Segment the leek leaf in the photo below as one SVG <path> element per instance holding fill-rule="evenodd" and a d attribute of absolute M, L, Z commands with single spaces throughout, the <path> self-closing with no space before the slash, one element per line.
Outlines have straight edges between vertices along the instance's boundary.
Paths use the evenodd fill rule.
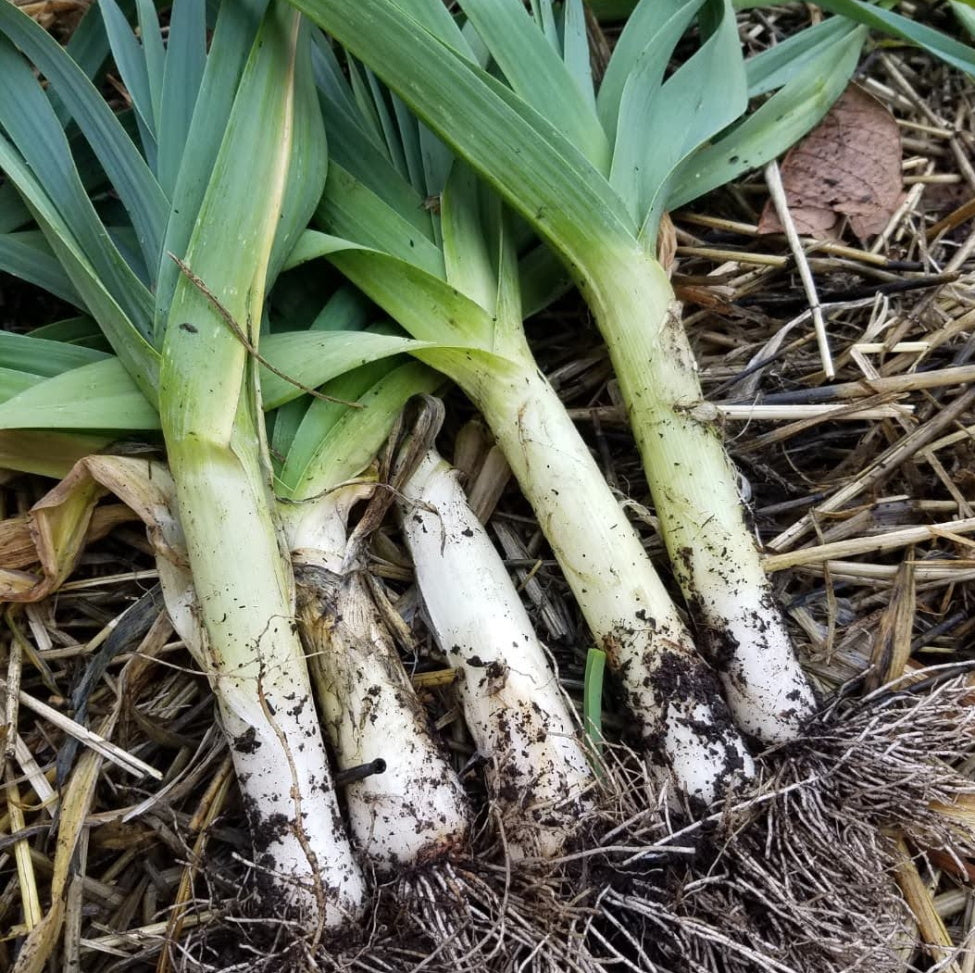
<path fill-rule="evenodd" d="M 6 402 L 43 381 L 41 377 L 30 373 L 0 366 L 0 402 Z"/>
<path fill-rule="evenodd" d="M 599 173 L 561 132 L 501 83 L 436 39 L 396 3 L 369 0 L 348 4 L 333 0 L 294 0 L 297 7 L 324 26 L 355 54 L 367 55 L 375 72 L 410 101 L 412 109 L 464 157 L 477 161 L 477 167 L 543 234 L 566 241 L 574 259 L 582 261 L 595 239 L 618 242 L 632 238 L 636 231 L 631 218 Z"/>
<path fill-rule="evenodd" d="M 669 189 L 668 206 L 676 208 L 779 156 L 814 126 L 826 113 L 845 88 L 856 67 L 865 34 L 864 28 L 847 23 L 846 37 L 823 50 L 781 89 L 737 126 L 690 157 L 676 175 Z"/>
<path fill-rule="evenodd" d="M 666 182 L 677 166 L 695 150 L 737 119 L 747 108 L 747 85 L 734 11 L 729 0 L 716 0 L 716 4 L 705 4 L 704 11 L 708 12 L 715 5 L 717 21 L 714 31 L 700 47 L 662 86 L 656 110 L 634 129 L 642 135 L 644 163 L 639 172 L 639 195 L 637 199 L 637 219 L 643 214 L 642 236 L 649 242 L 655 239 L 657 225 L 666 207 Z M 624 111 L 621 105 L 621 127 L 624 120 Z"/>
<path fill-rule="evenodd" d="M 155 323 L 154 335 L 157 342 L 161 339 L 165 324 L 165 311 L 169 306 L 179 275 L 178 267 L 165 254 L 184 254 L 196 224 L 242 72 L 269 0 L 236 0 L 233 4 L 221 5 L 206 62 L 202 83 L 196 99 L 169 211 L 163 251 L 157 271 L 156 290 L 156 306 L 159 310 Z"/>
<path fill-rule="evenodd" d="M 493 313 L 496 307 L 497 277 L 494 270 L 495 258 L 489 251 L 490 244 L 483 214 L 481 210 L 477 176 L 467 165 L 458 162 L 454 167 L 442 197 L 441 216 L 445 278 L 454 287 L 483 308 Z"/>
<path fill-rule="evenodd" d="M 662 51 L 672 49 L 705 0 L 643 0 L 636 7 L 618 39 L 597 96 L 597 109 L 604 128 L 611 136 L 615 135 L 623 92 L 629 78 L 639 67 L 641 74 L 666 68 L 666 60 L 661 65 Z"/>
<path fill-rule="evenodd" d="M 160 428 L 157 411 L 140 392 L 118 358 L 93 349 L 22 335 L 0 333 L 0 369 L 5 374 L 0 383 L 0 428 L 99 428 L 135 431 Z M 374 332 L 308 331 L 270 335 L 264 341 L 263 353 L 270 364 L 287 378 L 260 367 L 264 409 L 272 410 L 304 393 L 296 383 L 314 388 L 363 365 L 408 352 L 438 348 L 437 344 Z"/>
<path fill-rule="evenodd" d="M 563 61 L 534 24 L 520 0 L 461 0 L 461 7 L 472 22 L 514 91 L 540 115 L 554 124 L 600 173 L 608 172 L 610 147 L 595 111 L 592 96 L 585 97 Z"/>
<path fill-rule="evenodd" d="M 0 188 L 0 232 L 10 232 L 30 222 L 31 216 L 28 210 L 12 184 L 5 182 Z"/>
<path fill-rule="evenodd" d="M 0 270 L 40 287 L 63 300 L 80 308 L 84 304 L 39 231 L 29 230 L 0 234 Z"/>
<path fill-rule="evenodd" d="M 950 0 L 950 5 L 952 10 L 956 17 L 965 29 L 969 35 L 975 37 L 975 10 L 966 3 L 955 0 Z"/>
<path fill-rule="evenodd" d="M 182 0 L 171 8 L 169 29 L 158 115 L 157 134 L 157 177 L 163 190 L 171 199 L 174 193 L 184 151 L 187 147 L 189 130 L 206 65 L 206 6 L 204 0 Z"/>
<path fill-rule="evenodd" d="M 295 499 L 307 499 L 357 475 L 369 465 L 388 437 L 393 424 L 410 398 L 417 394 L 434 392 L 443 381 L 439 375 L 417 362 L 408 362 L 390 370 L 385 363 L 376 368 L 362 369 L 329 386 L 328 393 L 344 397 L 343 390 L 352 390 L 353 383 L 366 385 L 354 396 L 361 409 L 351 409 L 338 403 L 316 401 L 310 407 L 294 439 L 284 464 L 278 474 L 277 485 L 279 496 Z"/>
<path fill-rule="evenodd" d="M 398 6 L 417 23 L 450 48 L 465 58 L 473 60 L 473 52 L 469 43 L 444 4 L 432 4 L 425 0 L 398 0 Z"/>
<path fill-rule="evenodd" d="M 147 264 L 152 267 L 159 258 L 168 204 L 157 181 L 101 95 L 73 60 L 43 29 L 12 4 L 2 4 L 0 8 L 0 32 L 21 49 L 47 79 L 87 138 L 132 220 Z M 2 99 L 4 105 L 21 101 L 19 97 Z M 3 83 L 4 90 L 15 90 Z"/>
<path fill-rule="evenodd" d="M 365 245 L 394 254 L 437 276 L 443 275 L 443 257 L 439 248 L 429 239 L 418 232 L 413 224 L 402 217 L 399 211 L 393 208 L 338 165 L 330 165 L 325 194 L 316 213 L 316 218 L 342 235 L 349 229 Z M 296 256 L 293 252 L 288 262 L 293 264 Z"/>
<path fill-rule="evenodd" d="M 627 79 L 649 55 L 652 64 L 658 64 L 662 55 L 656 53 L 666 44 L 672 49 L 705 0 L 642 0 L 633 12 L 617 41 L 596 97 L 596 106 L 605 129 L 612 137 L 616 132 L 616 123 Z M 675 39 L 671 42 L 662 39 L 672 35 Z"/>
<path fill-rule="evenodd" d="M 311 455 L 318 447 L 318 442 L 326 437 L 333 426 L 348 411 L 359 413 L 361 409 L 351 409 L 346 403 L 355 402 L 390 369 L 389 361 L 375 361 L 344 373 L 330 382 L 325 391 L 330 399 L 313 399 L 302 397 L 286 404 L 267 415 L 270 431 L 271 455 L 275 471 L 275 493 L 280 499 L 293 497 L 286 484 L 287 480 L 294 480 L 294 473 L 284 477 L 282 472 L 289 463 L 304 467 L 305 461 L 297 459 L 300 454 Z"/>
<path fill-rule="evenodd" d="M 435 342 L 418 341 L 395 335 L 385 335 L 372 332 L 304 331 L 269 335 L 262 341 L 262 352 L 270 363 L 292 381 L 287 380 L 262 368 L 261 377 L 262 406 L 268 411 L 302 394 L 302 390 L 295 385 L 295 380 L 308 387 L 316 387 L 348 371 L 381 358 L 414 351 L 437 347 Z"/>
<path fill-rule="evenodd" d="M 0 429 L 96 429 L 133 431 L 159 428 L 158 413 L 142 394 L 119 359 L 110 357 L 62 373 L 37 384 L 0 405 Z"/>
<path fill-rule="evenodd" d="M 151 320 L 151 299 L 113 244 L 93 207 L 73 161 L 68 143 L 49 103 L 26 63 L 5 40 L 0 39 L 0 83 L 18 91 L 17 97 L 0 99 L 0 123 L 16 147 L 0 134 L 0 167 L 32 208 L 43 230 L 46 226 L 37 211 L 40 206 L 49 209 L 63 229 L 56 231 L 58 237 L 75 239 L 84 261 L 97 274 L 99 287 L 107 290 L 124 311 L 131 324 L 145 336 Z M 49 244 L 56 252 L 57 246 L 47 226 Z M 85 297 L 77 280 L 71 277 L 76 289 Z M 4 18 L 0 7 L 0 25 Z"/>
<path fill-rule="evenodd" d="M 843 17 L 831 17 L 800 31 L 748 59 L 746 65 L 750 97 L 756 97 L 783 86 L 812 60 L 826 53 L 835 44 L 842 43 L 856 27 L 854 23 Z"/>
<path fill-rule="evenodd" d="M 377 249 L 371 249 L 334 236 L 309 230 L 302 237 L 292 256 L 293 261 L 303 261 L 325 256 L 417 339 L 453 348 L 490 349 L 492 344 L 493 319 L 489 312 L 438 276 L 423 270 L 411 262 Z"/>
<path fill-rule="evenodd" d="M 602 729 L 602 699 L 606 660 L 606 654 L 603 650 L 590 647 L 587 653 L 584 678 L 583 713 L 584 733 L 588 741 L 597 769 L 604 741 Z"/>
<path fill-rule="evenodd" d="M 29 336 L 35 339 L 41 338 L 64 344 L 72 344 L 108 353 L 110 348 L 96 321 L 87 315 L 81 315 L 76 317 L 64 319 L 33 329 Z"/>
<path fill-rule="evenodd" d="M 567 71 L 590 111 L 595 114 L 596 110 L 595 89 L 592 74 L 588 34 L 585 12 L 582 0 L 566 0 L 563 6 L 563 58 Z"/>
<path fill-rule="evenodd" d="M 615 141 L 610 181 L 620 194 L 631 201 L 630 211 L 635 221 L 641 217 L 636 211 L 639 183 L 639 168 L 644 160 L 642 156 L 647 150 L 646 140 L 642 136 L 641 128 L 651 116 L 672 49 L 687 28 L 703 0 L 676 9 L 668 18 L 661 17 L 640 41 L 642 48 L 637 48 L 636 43 L 617 49 L 607 69 L 606 79 L 601 87 L 598 102 L 603 123 L 607 131 L 613 134 Z M 626 73 L 613 70 L 617 65 L 631 63 Z M 627 57 L 630 47 L 636 48 L 633 59 Z M 620 43 L 633 37 L 625 31 Z"/>
<path fill-rule="evenodd" d="M 102 14 L 115 62 L 136 113 L 143 151 L 150 168 L 155 169 L 156 155 L 156 119 L 146 58 L 141 45 L 134 35 L 132 29 L 115 0 L 102 0 Z"/>
<path fill-rule="evenodd" d="M 343 92 L 333 92 L 331 88 L 323 92 L 323 111 L 329 143 L 330 165 L 334 164 L 347 171 L 356 171 L 356 180 L 394 209 L 400 218 L 412 224 L 426 239 L 433 241 L 435 237 L 430 218 L 425 208 L 425 197 L 404 178 L 405 174 L 376 143 L 367 130 L 367 120 L 354 108 L 350 112 Z M 329 203 L 330 191 L 326 191 L 323 201 L 324 206 Z M 429 150 L 425 143 L 422 148 L 425 158 Z M 341 189 L 337 193 L 341 198 Z"/>
<path fill-rule="evenodd" d="M 41 377 L 50 377 L 72 369 L 111 357 L 103 352 L 77 345 L 37 337 L 33 334 L 25 335 L 0 331 L 0 366 L 25 372 Z"/>
<path fill-rule="evenodd" d="M 78 461 L 101 450 L 111 442 L 111 436 L 94 434 L 62 433 L 28 430 L 2 430 L 0 434 L 0 468 L 45 476 L 59 479 L 63 478 Z"/>
<path fill-rule="evenodd" d="M 153 124 L 153 130 L 158 136 L 161 100 L 165 65 L 166 53 L 159 21 L 156 9 L 151 0 L 136 0 L 137 16 L 149 95 L 149 102 Z"/>
<path fill-rule="evenodd" d="M 101 274 L 90 264 L 84 251 L 75 240 L 56 209 L 8 141 L 0 135 L 0 167 L 29 201 L 38 223 L 44 231 L 52 250 L 58 258 L 89 311 L 99 322 L 107 338 L 147 396 L 154 399 L 158 372 L 158 353 L 145 340 L 130 318 L 104 286 Z M 138 319 L 148 322 L 151 318 L 151 296 L 130 272 L 130 284 L 125 290 L 131 304 L 138 310 Z M 119 256 L 120 272 L 128 269 Z"/>
<path fill-rule="evenodd" d="M 311 85 L 311 77 L 298 70 L 296 51 L 304 50 L 273 10 L 261 26 L 265 34 L 255 43 L 241 80 L 184 261 L 195 276 L 207 287 L 250 340 L 255 343 L 263 309 L 264 282 L 274 237 L 281 221 L 296 222 L 298 213 L 287 214 L 269 203 L 274 191 L 283 194 L 291 166 L 291 137 L 304 128 L 296 121 L 292 129 L 289 115 L 297 99 L 292 86 L 300 82 Z M 247 406 L 241 402 L 241 383 L 247 367 L 247 353 L 207 294 L 191 279 L 179 277 L 167 315 L 160 394 L 161 413 L 168 441 L 190 435 L 204 438 L 224 448 L 231 440 L 238 416 Z M 325 155 L 322 134 L 317 152 L 299 153 L 307 167 L 300 173 L 313 189 L 296 194 L 302 204 L 321 193 L 325 175 Z M 255 185 L 269 196 L 259 205 L 254 204 Z M 241 178 L 241 159 L 247 159 L 247 178 Z"/>
<path fill-rule="evenodd" d="M 864 25 L 915 44 L 952 66 L 970 75 L 975 75 L 975 49 L 923 24 L 877 5 L 859 0 L 823 0 L 820 6 L 832 13 L 842 15 Z"/>

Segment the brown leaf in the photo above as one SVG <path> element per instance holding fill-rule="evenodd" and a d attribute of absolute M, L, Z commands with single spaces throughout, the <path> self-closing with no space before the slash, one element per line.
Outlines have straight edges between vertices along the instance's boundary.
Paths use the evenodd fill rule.
<path fill-rule="evenodd" d="M 664 212 L 661 218 L 657 236 L 657 260 L 669 275 L 673 270 L 676 255 L 677 245 L 676 229 L 668 213 Z"/>
<path fill-rule="evenodd" d="M 900 133 L 895 120 L 886 107 L 857 86 L 851 84 L 817 128 L 787 154 L 781 166 L 782 178 L 791 215 L 799 233 L 826 239 L 838 239 L 843 218 L 848 217 L 853 231 L 861 241 L 882 231 L 902 200 L 901 152 Z M 782 226 L 770 200 L 764 209 L 758 231 L 765 233 L 781 232 Z"/>

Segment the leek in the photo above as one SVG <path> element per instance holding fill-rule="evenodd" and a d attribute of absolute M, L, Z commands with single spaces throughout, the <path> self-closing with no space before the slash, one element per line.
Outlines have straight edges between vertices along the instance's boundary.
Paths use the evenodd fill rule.
<path fill-rule="evenodd" d="M 330 394 L 342 400 L 353 394 L 359 409 L 321 400 L 312 403 L 294 432 L 291 446 L 277 471 L 276 490 L 297 579 L 297 619 L 306 648 L 324 725 L 340 766 L 355 767 L 380 759 L 385 769 L 348 785 L 345 794 L 353 838 L 381 873 L 386 874 L 458 853 L 466 846 L 470 828 L 469 810 L 459 782 L 432 733 L 367 583 L 363 546 L 370 536 L 361 526 L 350 535 L 346 525 L 351 507 L 375 494 L 375 484 L 362 475 L 381 446 L 408 397 L 432 389 L 440 379 L 416 362 L 390 370 L 388 366 L 366 368 L 327 387 Z M 386 494 L 380 491 L 372 505 L 375 514 L 363 518 L 364 522 L 378 523 Z"/>
<path fill-rule="evenodd" d="M 344 239 L 307 232 L 288 259 L 293 265 L 323 254 L 416 338 L 439 346 L 416 349 L 413 353 L 457 382 L 484 414 L 546 535 L 592 631 L 622 678 L 628 703 L 649 750 L 661 750 L 682 791 L 708 803 L 722 796 L 728 787 L 751 773 L 751 760 L 725 710 L 711 672 L 696 653 L 689 633 L 597 466 L 531 354 L 522 327 L 518 264 L 499 202 L 483 192 L 472 173 L 405 114 L 401 120 L 403 146 L 425 150 L 431 182 L 422 192 L 440 197 L 440 214 L 423 210 L 421 193 L 404 178 L 362 121 L 355 121 L 353 101 L 332 61 L 325 54 L 317 66 L 327 123 L 333 134 L 333 161 L 317 219 Z M 385 109 L 379 94 L 376 112 Z"/>
<path fill-rule="evenodd" d="M 178 280 L 166 318 L 160 372 L 160 415 L 207 646 L 239 778 L 246 780 L 245 801 L 252 832 L 265 847 L 258 864 L 267 870 L 270 884 L 279 886 L 281 873 L 305 880 L 295 899 L 329 926 L 341 925 L 360 910 L 365 884 L 344 835 L 299 639 L 293 629 L 293 579 L 273 515 L 273 499 L 263 458 L 262 421 L 255 384 L 256 366 L 205 294 L 184 276 Z M 228 209 L 228 195 L 218 182 L 210 182 L 185 261 L 220 298 L 226 310 L 246 327 L 253 343 L 263 314 L 264 282 L 287 182 L 293 132 L 295 54 L 301 35 L 297 18 L 273 18 L 268 31 L 258 37 L 250 65 L 261 87 L 248 88 L 252 72 L 246 69 L 214 171 L 264 187 L 263 205 Z M 278 145 L 277 157 L 254 152 L 254 145 Z M 242 174 L 239 168 L 244 157 L 262 165 Z M 250 259 L 229 264 L 231 247 Z M 303 149 L 318 153 L 323 148 L 321 136 Z M 282 815 L 281 797 L 288 793 L 291 809 Z"/>
<path fill-rule="evenodd" d="M 520 857 L 553 858 L 561 854 L 592 811 L 593 773 L 578 731 L 556 677 L 511 580 L 486 533 L 468 505 L 455 471 L 431 449 L 427 451 L 402 488 L 400 504 L 402 530 L 416 566 L 417 580 L 436 639 L 450 666 L 459 673 L 458 691 L 480 755 L 485 758 L 492 797 L 500 813 L 511 851 Z"/>
<path fill-rule="evenodd" d="M 7 401 L 9 429 L 31 424 L 30 397 L 50 383 L 96 390 L 79 404 L 79 413 L 111 415 L 111 395 L 79 372 L 115 375 L 129 418 L 88 423 L 89 429 L 108 429 L 137 415 L 140 426 L 162 423 L 198 601 L 200 630 L 197 659 L 215 689 L 250 821 L 261 886 L 276 908 L 297 908 L 314 916 L 313 928 L 340 926 L 360 912 L 364 883 L 341 823 L 300 642 L 292 629 L 293 581 L 274 515 L 253 363 L 224 318 L 233 316 L 256 342 L 274 236 L 284 239 L 303 223 L 324 177 L 324 142 L 317 110 L 310 111 L 306 34 L 284 5 L 253 3 L 222 7 L 196 99 L 142 104 L 141 154 L 76 64 L 39 28 L 11 5 L 0 6 L 0 66 L 6 86 L 17 85 L 18 97 L 0 104 L 0 167 L 21 196 L 80 301 L 97 321 L 116 354 L 53 377 Z M 132 222 L 134 247 L 118 250 L 87 195 L 53 107 L 13 44 L 35 61 L 87 137 Z M 171 84 L 187 82 L 174 71 L 190 49 L 204 50 L 206 29 L 202 4 L 184 0 L 170 34 Z M 179 272 L 167 249 L 183 255 L 193 277 Z M 250 188 L 257 181 L 267 190 L 256 205 Z"/>
<path fill-rule="evenodd" d="M 352 5 L 333 0 L 294 0 L 295 4 L 371 67 L 421 118 L 479 172 L 559 254 L 592 309 L 608 346 L 644 463 L 671 562 L 703 634 L 702 648 L 720 667 L 727 698 L 740 729 L 770 742 L 794 738 L 814 710 L 814 696 L 799 666 L 742 511 L 735 475 L 699 386 L 693 358 L 666 273 L 654 257 L 656 230 L 662 213 L 775 156 L 819 120 L 845 85 L 855 64 L 865 31 L 851 25 L 832 43 L 776 75 L 779 90 L 755 113 L 745 118 L 750 87 L 761 69 L 742 60 L 732 5 L 726 0 L 642 0 L 622 33 L 597 96 L 592 87 L 580 0 L 567 0 L 558 18 L 550 1 L 536 5 L 541 19 L 533 19 L 518 0 L 462 0 L 460 7 L 469 19 L 463 34 L 435 0 L 366 0 Z M 699 51 L 664 80 L 673 47 L 696 18 L 702 31 Z M 505 82 L 481 69 L 468 41 L 473 31 Z M 559 25 L 555 32 L 542 29 L 548 20 Z"/>

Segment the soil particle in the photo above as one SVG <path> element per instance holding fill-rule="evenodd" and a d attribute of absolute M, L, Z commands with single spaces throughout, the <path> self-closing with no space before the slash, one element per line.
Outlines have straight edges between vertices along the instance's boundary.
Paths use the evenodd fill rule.
<path fill-rule="evenodd" d="M 239 753 L 246 754 L 251 754 L 255 752 L 260 748 L 262 744 L 257 738 L 256 730 L 250 726 L 245 732 L 235 737 L 233 742 L 234 750 Z"/>

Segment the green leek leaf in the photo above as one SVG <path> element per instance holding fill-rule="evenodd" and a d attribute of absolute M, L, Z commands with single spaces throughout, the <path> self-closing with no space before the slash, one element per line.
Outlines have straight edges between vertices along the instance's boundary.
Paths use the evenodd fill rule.
<path fill-rule="evenodd" d="M 856 0 L 824 0 L 819 5 L 832 13 L 842 15 L 866 26 L 915 44 L 952 66 L 970 75 L 975 74 L 975 49 L 923 24 L 875 4 Z"/>
<path fill-rule="evenodd" d="M 136 230 L 147 264 L 153 266 L 159 257 L 168 204 L 158 183 L 100 94 L 73 60 L 43 29 L 12 4 L 1 4 L 0 9 L 0 32 L 21 49 L 47 79 L 84 133 L 103 166 L 128 213 Z M 19 97 L 2 99 L 5 106 L 20 102 Z M 15 90 L 3 84 L 4 90 Z"/>
<path fill-rule="evenodd" d="M 28 230 L 0 234 L 0 270 L 40 287 L 49 293 L 81 308 L 84 304 L 39 231 Z"/>
<path fill-rule="evenodd" d="M 737 126 L 690 157 L 677 173 L 669 189 L 668 207 L 676 208 L 779 156 L 814 126 L 826 113 L 845 88 L 856 67 L 865 34 L 865 29 L 847 22 L 845 36 L 831 46 L 825 48 L 782 88 Z"/>
<path fill-rule="evenodd" d="M 592 97 L 583 94 L 561 58 L 535 27 L 520 0 L 461 0 L 461 7 L 472 22 L 514 91 L 540 115 L 554 124 L 600 173 L 607 173 L 609 168 L 610 146 L 595 111 Z"/>
<path fill-rule="evenodd" d="M 50 430 L 95 429 L 132 431 L 159 429 L 159 415 L 138 389 L 119 359 L 111 357 L 67 371 L 34 385 L 0 405 L 0 429 L 46 429 Z"/>
<path fill-rule="evenodd" d="M 131 27 L 115 0 L 103 0 L 102 12 L 114 59 L 137 116 L 143 151 L 150 168 L 155 169 L 156 155 L 156 120 L 146 55 L 142 46 L 136 38 Z"/>
<path fill-rule="evenodd" d="M 167 47 L 158 115 L 157 134 L 157 177 L 164 192 L 171 198 L 174 194 L 178 175 L 207 61 L 206 46 L 207 39 L 206 6 L 204 0 L 182 0 L 171 8 Z"/>

